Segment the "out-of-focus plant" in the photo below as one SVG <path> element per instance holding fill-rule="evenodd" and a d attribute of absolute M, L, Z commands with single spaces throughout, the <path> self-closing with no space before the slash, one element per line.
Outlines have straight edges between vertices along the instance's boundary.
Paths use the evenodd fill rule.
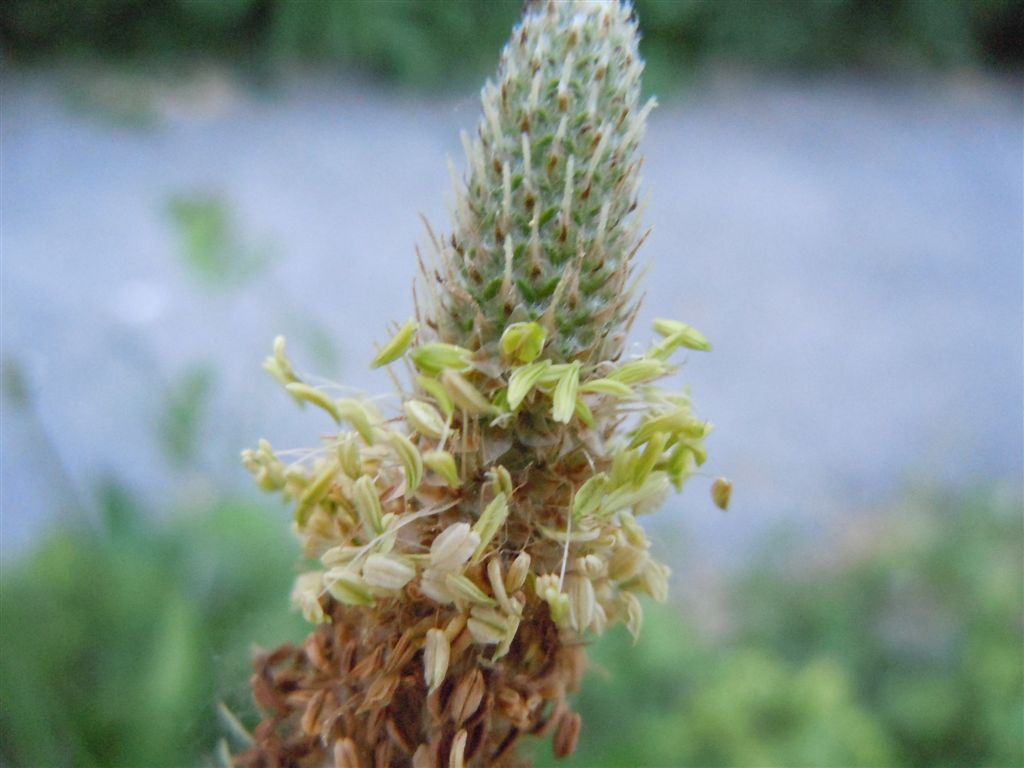
<path fill-rule="evenodd" d="M 21 59 L 59 54 L 147 55 L 151 58 L 198 50 L 250 59 L 285 59 L 352 64 L 407 84 L 437 86 L 460 74 L 469 80 L 488 69 L 491 55 L 522 6 L 521 0 L 444 2 L 357 0 L 233 0 L 215 3 L 156 0 L 143 5 L 131 0 L 12 0 L 0 6 L 0 25 L 6 50 Z M 651 77 L 657 84 L 678 80 L 681 69 L 718 61 L 757 67 L 817 69 L 850 66 L 895 66 L 918 65 L 947 67 L 1010 63 L 1020 65 L 1024 48 L 1024 11 L 1016 0 L 897 0 L 870 4 L 857 0 L 777 0 L 768 3 L 743 0 L 637 0 L 638 11 L 646 21 L 642 51 L 651 64 Z"/>
<path fill-rule="evenodd" d="M 214 373 L 210 367 L 198 366 L 187 371 L 169 387 L 165 395 L 165 403 L 159 426 L 160 443 L 166 458 L 176 466 L 184 466 L 196 459 L 200 449 L 200 439 L 205 413 L 214 383 Z"/>
<path fill-rule="evenodd" d="M 608 634 L 596 644 L 591 655 L 598 670 L 577 700 L 585 721 L 580 750 L 569 762 L 579 766 L 903 766 L 1024 765 L 1024 615 L 1021 496 L 984 492 L 968 495 L 919 493 L 882 515 L 862 513 L 845 528 L 840 549 L 787 537 L 770 544 L 763 560 L 742 570 L 727 591 L 731 630 L 713 637 L 694 633 L 696 628 L 666 607 L 649 613 L 647 628 L 634 649 L 622 635 Z M 544 751 L 538 751 L 539 766 L 551 764 Z"/>
<path fill-rule="evenodd" d="M 245 682 L 252 644 L 296 636 L 299 623 L 266 596 L 284 593 L 293 577 L 293 558 L 265 511 L 245 504 L 222 503 L 211 509 L 193 510 L 161 524 L 113 486 L 104 493 L 102 526 L 74 524 L 54 533 L 27 558 L 12 564 L 6 556 L 0 594 L 0 762 L 13 766 L 197 766 L 210 761 L 217 732 L 217 701 L 224 700 L 242 714 L 250 710 Z"/>
<path fill-rule="evenodd" d="M 576 703 L 584 717 L 579 751 L 562 765 L 590 768 L 618 766 L 939 766 L 1024 764 L 1021 646 L 1021 499 L 982 495 L 917 495 L 887 513 L 888 521 L 902 520 L 895 540 L 870 523 L 852 522 L 847 557 L 828 567 L 794 568 L 789 561 L 801 550 L 792 545 L 742 572 L 728 592 L 735 626 L 726 636 L 711 638 L 673 605 L 647 610 L 645 630 L 636 644 L 621 630 L 606 633 L 590 647 L 593 670 Z M 263 593 L 268 589 L 285 590 L 293 576 L 293 552 L 266 511 L 232 503 L 155 524 L 120 493 L 106 495 L 104 531 L 76 528 L 57 533 L 20 562 L 5 556 L 0 600 L 0 762 L 14 766 L 212 765 L 220 699 L 246 718 L 252 714 L 246 683 L 251 640 L 270 644 L 306 631 Z M 921 632 L 894 632 L 893 611 Z M 924 612 L 900 608 L 911 595 L 927 604 Z M 548 748 L 535 751 L 539 767 L 554 764 Z M 919 656 L 925 643 L 944 652 Z M 920 618 L 936 610 L 945 614 L 942 621 Z M 907 643 L 920 643 L 908 656 Z"/>
<path fill-rule="evenodd" d="M 858 701 L 848 671 L 834 660 L 823 656 L 798 665 L 785 661 L 775 648 L 747 648 L 701 639 L 673 608 L 649 611 L 646 629 L 635 648 L 622 634 L 609 634 L 595 646 L 592 659 L 597 670 L 577 701 L 585 721 L 580 750 L 569 764 L 589 768 L 596 766 L 694 766 L 731 768 L 769 766 L 870 767 L 893 764 L 889 738 L 866 705 Z M 544 753 L 538 753 L 539 766 L 553 765 Z"/>
<path fill-rule="evenodd" d="M 776 549 L 760 567 L 753 567 L 737 593 L 741 622 L 740 643 L 776 649 L 789 662 L 801 663 L 825 654 L 845 668 L 858 696 L 889 736 L 901 763 L 915 766 L 1024 765 L 1024 536 L 1020 496 L 980 493 L 962 498 L 925 494 L 871 524 L 851 529 L 838 554 L 831 549 L 796 565 Z"/>
<path fill-rule="evenodd" d="M 268 262 L 269 254 L 266 248 L 254 247 L 242 242 L 231 215 L 231 209 L 216 195 L 174 195 L 168 202 L 167 209 L 170 220 L 179 239 L 184 263 L 191 273 L 202 282 L 216 287 L 229 287 L 240 284 L 258 273 Z"/>

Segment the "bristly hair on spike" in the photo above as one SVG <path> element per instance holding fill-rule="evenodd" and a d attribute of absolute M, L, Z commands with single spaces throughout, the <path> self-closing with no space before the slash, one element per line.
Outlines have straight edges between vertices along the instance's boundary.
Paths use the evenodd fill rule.
<path fill-rule="evenodd" d="M 257 657 L 250 685 L 263 717 L 237 764 L 251 768 L 345 766 L 519 766 L 528 763 L 517 747 L 523 739 L 552 733 L 556 757 L 572 754 L 582 729 L 568 698 L 582 683 L 587 639 L 619 624 L 635 636 L 642 630 L 641 594 L 660 602 L 667 598 L 669 569 L 654 559 L 639 517 L 655 511 L 671 488 L 681 490 L 708 457 L 704 443 L 712 426 L 696 415 L 688 396 L 656 385 L 677 369 L 671 359 L 683 350 L 710 351 L 710 343 L 699 331 L 677 320 L 659 319 L 646 352 L 623 360 L 624 339 L 637 310 L 635 257 L 644 239 L 637 204 L 641 160 L 639 146 L 654 100 L 641 104 L 637 22 L 627 2 L 530 2 L 505 48 L 497 76 L 482 89 L 482 116 L 474 136 L 463 133 L 464 170 L 450 167 L 455 192 L 450 233 L 440 237 L 426 224 L 431 257 L 421 258 L 416 314 L 372 355 L 371 367 L 405 364 L 410 382 L 394 377 L 402 404 L 385 415 L 369 399 L 339 398 L 299 377 L 280 337 L 264 366 L 297 403 L 317 406 L 330 432 L 298 462 L 284 463 L 267 440 L 241 456 L 259 486 L 289 502 L 304 557 L 319 562 L 296 581 L 291 600 L 314 627 L 301 647 L 286 645 Z M 727 508 L 732 485 L 719 477 L 710 488 L 715 505 Z"/>
<path fill-rule="evenodd" d="M 443 285 L 432 305 L 422 308 L 421 320 L 436 328 L 440 340 L 487 352 L 510 323 L 540 320 L 555 301 L 555 291 L 564 274 L 572 271 L 577 297 L 571 311 L 557 313 L 548 354 L 554 362 L 595 362 L 619 357 L 630 316 L 632 261 L 640 236 L 635 214 L 640 162 L 638 148 L 653 101 L 640 105 L 642 63 L 638 50 L 637 24 L 630 5 L 616 3 L 531 3 L 503 52 L 497 76 L 482 90 L 483 116 L 473 138 L 463 137 L 467 161 L 462 179 L 457 180 L 451 232 L 434 254 Z M 515 255 L 508 266 L 507 250 Z"/>

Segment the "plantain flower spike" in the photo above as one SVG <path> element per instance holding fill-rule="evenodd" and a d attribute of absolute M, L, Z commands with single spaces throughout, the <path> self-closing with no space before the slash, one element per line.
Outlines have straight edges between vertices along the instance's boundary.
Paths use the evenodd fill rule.
<path fill-rule="evenodd" d="M 698 417 L 687 395 L 658 388 L 658 381 L 676 371 L 673 356 L 711 349 L 701 332 L 677 320 L 657 320 L 646 353 L 624 357 L 624 339 L 638 309 L 634 294 L 635 255 L 643 238 L 637 207 L 642 137 L 653 100 L 642 103 L 637 23 L 627 2 L 530 2 L 502 55 L 497 76 L 483 87 L 481 121 L 473 136 L 463 134 L 464 168 L 456 177 L 450 230 L 440 236 L 428 228 L 430 254 L 422 263 L 417 314 L 369 359 L 374 367 L 403 362 L 411 375 L 395 413 L 381 413 L 370 400 L 336 400 L 297 379 L 280 338 L 266 367 L 294 399 L 319 406 L 328 438 L 302 462 L 284 464 L 266 441 L 242 457 L 261 488 L 284 495 L 310 571 L 299 576 L 292 600 L 313 626 L 301 647 L 284 646 L 256 658 L 251 690 L 264 717 L 237 763 L 244 766 L 516 766 L 528 764 L 520 741 L 553 732 L 556 757 L 570 755 L 584 730 L 567 697 L 582 683 L 586 640 L 616 625 L 640 633 L 644 598 L 666 600 L 670 570 L 654 558 L 639 518 L 656 510 L 672 487 L 680 490 L 705 460 L 710 424 Z M 727 506 L 730 484 L 720 478 L 711 492 L 718 506 Z"/>

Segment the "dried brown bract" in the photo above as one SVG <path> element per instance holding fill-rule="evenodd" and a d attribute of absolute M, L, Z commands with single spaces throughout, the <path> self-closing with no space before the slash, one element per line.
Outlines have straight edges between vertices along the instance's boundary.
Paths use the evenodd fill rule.
<path fill-rule="evenodd" d="M 556 751 L 568 755 L 579 731 L 579 717 L 570 711 L 566 696 L 577 688 L 584 656 L 581 647 L 561 645 L 550 617 L 522 627 L 507 656 L 499 664 L 482 666 L 480 655 L 465 653 L 453 663 L 445 682 L 433 695 L 429 692 L 420 653 L 409 654 L 400 623 L 377 621 L 377 612 L 360 609 L 361 621 L 352 609 L 337 604 L 332 622 L 318 626 L 305 646 L 319 649 L 316 663 L 305 649 L 289 649 L 288 654 L 257 657 L 252 690 L 265 692 L 259 701 L 268 716 L 257 730 L 255 745 L 237 758 L 240 765 L 264 768 L 291 766 L 399 766 L 418 765 L 519 766 L 514 747 L 524 734 L 538 733 L 554 726 Z M 311 692 L 307 698 L 289 696 L 297 691 Z M 342 662 L 351 654 L 354 658 L 345 672 Z"/>

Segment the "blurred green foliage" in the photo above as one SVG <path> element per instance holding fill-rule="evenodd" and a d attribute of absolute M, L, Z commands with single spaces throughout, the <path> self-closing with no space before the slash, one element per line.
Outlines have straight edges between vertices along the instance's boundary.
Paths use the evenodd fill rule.
<path fill-rule="evenodd" d="M 205 284 L 215 287 L 234 287 L 255 276 L 269 261 L 269 249 L 249 246 L 243 242 L 233 219 L 230 207 L 218 196 L 181 194 L 169 198 L 167 210 L 170 221 L 180 240 L 183 262 L 192 275 Z"/>
<path fill-rule="evenodd" d="M 703 637 L 670 610 L 652 610 L 636 648 L 623 633 L 608 634 L 593 650 L 593 672 L 578 700 L 585 719 L 579 749 L 570 766 L 909 766 L 1024 766 L 1024 537 L 1021 498 L 982 493 L 961 498 L 927 494 L 889 512 L 884 520 L 872 518 L 854 522 L 842 540 L 828 546 L 779 542 L 734 582 L 726 609 L 731 630 L 716 638 Z M 544 749 L 538 753 L 540 767 L 558 765 Z"/>
<path fill-rule="evenodd" d="M 964 497 L 922 496 L 883 519 L 865 515 L 838 541 L 816 549 L 782 541 L 736 579 L 723 606 L 729 629 L 714 636 L 668 607 L 648 606 L 647 624 L 635 647 L 624 631 L 612 631 L 593 646 L 591 673 L 577 703 L 585 716 L 579 751 L 570 761 L 556 763 L 545 746 L 537 751 L 538 766 L 907 766 L 1024 765 L 1024 670 L 1022 666 L 1022 500 L 985 493 Z M 0 763 L 13 766 L 176 766 L 211 764 L 215 740 L 224 733 L 215 712 L 222 699 L 248 723 L 254 718 L 246 681 L 252 642 L 267 646 L 304 635 L 305 627 L 284 605 L 297 559 L 283 522 L 245 504 L 227 503 L 157 522 L 113 487 L 103 496 L 104 524 L 59 531 L 28 557 L 5 569 L 0 594 L 3 652 L 0 663 Z"/>
<path fill-rule="evenodd" d="M 188 370 L 173 383 L 164 394 L 164 406 L 161 413 L 159 428 L 160 443 L 164 454 L 173 465 L 178 467 L 185 466 L 197 458 L 201 447 L 200 442 L 206 409 L 213 390 L 215 375 L 212 367 L 198 366 Z"/>
<path fill-rule="evenodd" d="M 824 656 L 799 665 L 785 662 L 776 649 L 719 646 L 700 639 L 670 609 L 649 609 L 644 632 L 635 648 L 624 633 L 614 633 L 596 645 L 592 663 L 595 669 L 578 700 L 584 718 L 579 749 L 567 765 L 620 767 L 661 766 L 839 767 L 892 765 L 892 745 L 884 727 L 856 697 L 850 672 L 835 660 Z M 539 757 L 539 766 L 562 765 L 545 750 Z"/>
<path fill-rule="evenodd" d="M 0 764 L 15 766 L 191 766 L 207 763 L 219 731 L 215 705 L 222 699 L 241 713 L 253 713 L 246 682 L 252 643 L 270 645 L 305 634 L 301 619 L 290 612 L 286 603 L 296 558 L 282 526 L 259 508 L 233 502 L 183 513 L 163 523 L 155 520 L 113 486 L 103 493 L 103 524 L 60 529 L 25 560 L 12 567 L 5 564 L 0 596 L 2 631 L 0 669 Z"/>
<path fill-rule="evenodd" d="M 386 0 L 220 0 L 12 0 L 0 6 L 0 31 L 4 47 L 17 61 L 54 56 L 166 57 L 176 55 L 224 55 L 259 62 L 294 60 L 353 65 L 397 81 L 417 86 L 438 86 L 458 77 L 471 82 L 492 71 L 497 52 L 522 8 L 522 0 Z M 1024 6 L 1017 0 L 832 0 L 636 0 L 644 38 L 642 45 L 655 86 L 678 81 L 681 73 L 706 63 L 723 62 L 758 68 L 814 69 L 859 66 L 931 66 L 1020 65 L 1024 56 Z"/>
<path fill-rule="evenodd" d="M 736 592 L 738 614 L 743 617 L 738 641 L 753 647 L 772 647 L 790 662 L 803 663 L 817 655 L 828 655 L 850 672 L 858 695 L 890 735 L 901 763 L 914 766 L 1024 765 L 1024 538 L 1021 499 L 984 496 L 953 498 L 936 495 L 893 511 L 870 531 L 859 530 L 836 550 L 819 555 L 820 565 L 802 566 L 783 563 L 777 548 L 747 575 Z"/>

